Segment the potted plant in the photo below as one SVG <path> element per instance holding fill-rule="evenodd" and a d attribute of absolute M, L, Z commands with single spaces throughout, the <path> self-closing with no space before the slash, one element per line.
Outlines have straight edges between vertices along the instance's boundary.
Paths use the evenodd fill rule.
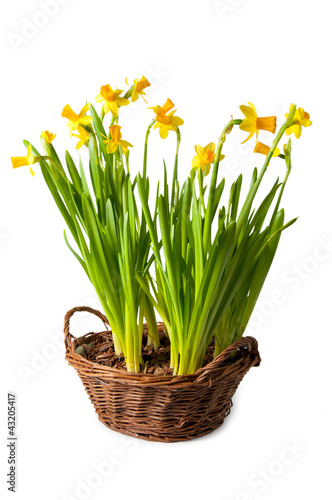
<path fill-rule="evenodd" d="M 91 104 L 85 105 L 77 115 L 67 104 L 61 113 L 68 121 L 69 134 L 78 140 L 76 148 L 88 147 L 89 165 L 76 164 L 69 152 L 65 152 L 65 167 L 53 145 L 55 135 L 46 131 L 41 134 L 43 155 L 26 140 L 27 156 L 12 158 L 13 167 L 30 166 L 38 162 L 47 185 L 71 233 L 72 243 L 64 232 L 66 243 L 86 273 L 95 289 L 105 314 L 87 307 L 77 307 L 68 312 L 65 319 L 66 358 L 79 374 L 101 421 L 112 429 L 148 440 L 173 441 L 190 439 L 210 432 L 220 425 L 230 410 L 232 397 L 245 373 L 260 362 L 256 339 L 243 335 L 275 255 L 282 231 L 294 223 L 296 218 L 285 223 L 281 200 L 291 168 L 291 139 L 284 145 L 282 154 L 277 146 L 285 134 L 300 137 L 302 128 L 311 125 L 309 114 L 292 104 L 284 122 L 276 133 L 276 117 L 259 117 L 253 104 L 239 107 L 245 118 L 232 119 L 224 126 L 216 146 L 212 141 L 205 147 L 196 144 L 192 167 L 182 186 L 178 179 L 178 156 L 183 120 L 175 115 L 174 104 L 168 98 L 163 106 L 152 107 L 154 117 L 146 130 L 143 169 L 133 177 L 129 169 L 129 152 L 132 144 L 123 139 L 119 116 L 123 107 L 144 96 L 149 82 L 143 77 L 134 81 L 126 92 L 103 85 L 95 101 L 102 104 L 99 114 Z M 225 186 L 220 165 L 227 136 L 237 127 L 249 134 L 244 143 L 257 134 L 253 153 L 261 153 L 264 158 L 262 170 L 253 169 L 250 185 L 242 201 L 242 173 L 229 189 L 228 202 L 222 202 Z M 175 160 L 171 181 L 164 165 L 163 180 L 152 197 L 147 169 L 149 137 L 152 129 L 158 129 L 162 140 L 174 131 L 176 138 Z M 105 326 L 105 332 L 88 334 L 76 339 L 70 333 L 70 317 L 77 311 L 88 311 L 99 316 Z M 277 179 L 263 200 L 255 207 L 256 195 L 268 167 L 275 157 L 283 159 L 286 167 L 283 182 Z M 271 147 L 258 142 L 259 129 L 269 131 L 273 136 Z M 157 322 L 156 311 L 163 321 Z"/>

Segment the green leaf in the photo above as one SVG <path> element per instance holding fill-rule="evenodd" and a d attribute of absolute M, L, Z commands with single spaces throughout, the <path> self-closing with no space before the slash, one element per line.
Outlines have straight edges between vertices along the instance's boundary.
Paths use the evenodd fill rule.
<path fill-rule="evenodd" d="M 73 185 L 76 190 L 81 195 L 83 191 L 83 187 L 81 179 L 75 164 L 71 156 L 67 150 L 66 153 L 66 162 L 68 170 L 69 173 L 73 183 Z"/>

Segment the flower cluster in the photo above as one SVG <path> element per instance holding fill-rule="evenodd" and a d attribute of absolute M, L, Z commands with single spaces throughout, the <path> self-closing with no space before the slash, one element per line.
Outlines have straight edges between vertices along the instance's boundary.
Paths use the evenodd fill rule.
<path fill-rule="evenodd" d="M 109 130 L 109 136 L 103 135 L 108 154 L 113 154 L 121 147 L 124 154 L 128 153 L 128 148 L 133 147 L 131 143 L 122 139 L 121 127 L 118 123 L 119 107 L 130 105 L 130 101 L 135 102 L 140 96 L 146 103 L 144 90 L 150 86 L 150 82 L 143 75 L 140 79 L 136 79 L 125 94 L 121 95 L 124 91 L 119 89 L 114 90 L 109 84 L 101 86 L 100 92 L 95 99 L 97 103 L 103 103 L 102 107 L 101 118 L 111 112 L 113 118 Z M 242 143 L 248 142 L 256 133 L 256 142 L 254 148 L 254 153 L 259 153 L 266 156 L 271 152 L 271 147 L 258 141 L 259 131 L 263 130 L 275 134 L 277 126 L 276 116 L 259 117 L 256 108 L 252 103 L 248 102 L 248 105 L 240 105 L 240 109 L 246 118 L 240 120 L 239 129 L 248 133 L 247 137 Z M 86 104 L 77 115 L 68 103 L 63 109 L 62 116 L 68 119 L 67 125 L 69 129 L 70 136 L 79 139 L 75 149 L 80 149 L 83 145 L 88 146 L 90 136 L 93 131 L 89 126 L 93 120 L 92 116 L 86 115 L 92 104 Z M 175 115 L 174 103 L 168 98 L 162 106 L 158 105 L 149 108 L 155 113 L 154 128 L 159 130 L 160 138 L 166 139 L 170 131 L 177 132 L 179 126 L 183 125 L 183 119 Z M 205 147 L 195 144 L 196 155 L 192 158 L 192 167 L 194 171 L 202 170 L 204 177 L 210 173 L 211 166 L 216 160 L 215 151 L 215 143 L 211 142 Z M 310 115 L 301 108 L 297 108 L 291 124 L 286 131 L 287 136 L 293 133 L 298 139 L 302 132 L 302 127 L 307 127 L 311 125 Z M 26 157 L 12 157 L 13 168 L 28 165 L 33 176 L 35 174 L 29 165 L 39 162 L 38 157 L 33 156 L 30 150 Z M 50 144 L 57 135 L 44 130 L 41 135 L 45 142 Z M 276 145 L 272 150 L 272 157 L 282 156 L 279 149 Z M 216 161 L 221 162 L 225 155 L 220 154 Z M 291 104 L 289 113 L 285 114 L 286 119 L 295 105 Z M 231 125 L 227 133 L 231 131 L 234 125 Z M 129 85 L 126 78 L 125 83 Z"/>
<path fill-rule="evenodd" d="M 160 137 L 163 139 L 167 138 L 169 131 L 177 131 L 177 128 L 184 123 L 180 117 L 174 116 L 176 109 L 173 110 L 174 106 L 173 102 L 168 98 L 163 106 L 150 107 L 156 115 L 156 122 L 154 128 L 159 128 Z"/>
<path fill-rule="evenodd" d="M 133 145 L 122 137 L 121 108 L 141 99 L 145 103 L 145 91 L 151 84 L 143 77 L 134 81 L 125 92 L 106 83 L 94 100 L 102 105 L 99 110 L 87 102 L 77 114 L 68 103 L 62 109 L 62 116 L 66 119 L 70 137 L 77 139 L 76 149 L 88 148 L 89 163 L 85 166 L 82 158 L 78 162 L 66 151 L 64 164 L 56 150 L 56 134 L 46 130 L 41 133 L 41 142 L 45 155 L 41 156 L 35 147 L 25 140 L 26 156 L 12 158 L 12 167 L 28 166 L 33 176 L 32 164 L 40 163 L 42 174 L 71 234 L 70 242 L 65 232 L 65 242 L 84 270 L 94 287 L 110 324 L 116 355 L 124 355 L 128 371 L 138 373 L 143 368 L 142 345 L 144 320 L 148 325 L 147 344 L 156 350 L 160 346 L 156 311 L 162 319 L 170 345 L 170 367 L 174 375 L 193 373 L 202 366 L 208 348 L 213 338 L 215 357 L 243 335 L 276 252 L 281 233 L 297 220 L 286 221 L 280 203 L 291 168 L 291 140 L 281 149 L 279 144 L 284 135 L 300 137 L 303 128 L 311 125 L 309 113 L 292 104 L 284 122 L 278 129 L 276 116 L 260 116 L 252 102 L 239 107 L 244 117 L 229 120 L 215 142 L 211 141 L 204 147 L 197 143 L 183 186 L 178 179 L 178 155 L 181 138 L 180 128 L 184 122 L 176 113 L 175 105 L 169 97 L 162 105 L 151 106 L 153 117 L 146 131 L 142 171 L 132 178 L 129 168 L 129 152 Z M 246 134 L 243 144 L 254 138 L 253 152 L 266 156 L 259 173 L 254 168 L 249 188 L 242 186 L 242 173 L 232 185 L 223 202 L 225 179 L 218 179 L 220 162 L 225 158 L 223 147 L 229 134 L 238 129 Z M 171 135 L 177 139 L 173 175 L 170 183 L 166 165 L 162 188 L 157 190 L 154 208 L 150 195 L 150 184 L 147 172 L 148 142 L 152 129 L 158 130 L 163 141 Z M 272 157 L 285 159 L 286 171 L 283 183 L 275 182 L 258 206 L 254 206 L 255 197 Z M 258 141 L 261 130 L 273 135 L 271 147 Z"/>
<path fill-rule="evenodd" d="M 249 133 L 248 137 L 242 142 L 244 143 L 251 139 L 255 133 L 256 135 L 256 142 L 254 152 L 263 154 L 267 156 L 270 151 L 270 147 L 258 141 L 259 130 L 263 130 L 275 134 L 277 125 L 277 120 L 275 116 L 262 117 L 258 117 L 257 111 L 254 105 L 248 102 L 248 106 L 244 105 L 240 105 L 240 109 L 245 116 L 242 122 L 239 126 L 240 129 Z M 287 136 L 293 133 L 297 139 L 301 136 L 302 127 L 309 127 L 312 123 L 309 114 L 302 109 L 304 108 L 297 108 L 291 124 L 286 131 Z M 280 156 L 280 151 L 278 147 L 273 148 L 272 157 Z M 284 115 L 287 118 L 295 105 L 291 104 L 289 113 Z"/>

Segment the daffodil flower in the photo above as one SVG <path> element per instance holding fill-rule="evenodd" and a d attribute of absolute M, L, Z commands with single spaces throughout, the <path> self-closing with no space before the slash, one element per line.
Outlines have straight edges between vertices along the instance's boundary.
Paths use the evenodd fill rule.
<path fill-rule="evenodd" d="M 174 106 L 173 102 L 169 99 L 168 98 L 163 106 L 156 105 L 158 106 L 148 108 L 148 109 L 152 109 L 157 115 L 160 111 L 162 113 L 166 113 L 170 111 Z"/>
<path fill-rule="evenodd" d="M 89 134 L 84 128 L 79 126 L 77 130 L 78 132 L 78 134 L 72 134 L 74 138 L 75 137 L 79 139 L 80 139 L 77 144 L 76 147 L 77 150 L 81 148 L 82 146 L 87 144 L 89 140 Z"/>
<path fill-rule="evenodd" d="M 111 154 L 117 151 L 120 145 L 122 147 L 124 155 L 125 154 L 126 154 L 128 150 L 129 147 L 134 147 L 130 143 L 121 139 L 122 135 L 120 131 L 121 130 L 121 126 L 117 125 L 112 125 L 109 127 L 111 138 L 111 139 L 107 138 L 104 134 L 102 134 L 105 138 L 104 142 L 107 146 L 107 153 Z"/>
<path fill-rule="evenodd" d="M 254 153 L 259 153 L 264 155 L 267 156 L 270 151 L 270 147 L 260 142 L 257 142 L 254 149 Z M 279 156 L 280 152 L 279 148 L 277 147 L 276 147 L 273 153 L 272 157 L 276 157 Z"/>
<path fill-rule="evenodd" d="M 120 94 L 124 91 L 119 89 L 114 91 L 109 85 L 101 86 L 100 93 L 96 98 L 96 102 L 103 102 L 104 100 L 103 110 L 106 115 L 110 110 L 114 117 L 118 117 L 118 110 L 120 106 L 124 106 L 129 104 L 130 102 L 129 100 L 123 97 L 120 97 Z"/>
<path fill-rule="evenodd" d="M 286 135 L 291 135 L 293 132 L 297 139 L 300 138 L 302 131 L 302 127 L 307 127 L 311 125 L 312 125 L 312 123 L 310 119 L 310 115 L 306 112 L 305 112 L 303 108 L 297 108 L 294 117 L 293 121 L 291 125 L 286 131 Z M 291 104 L 290 108 L 290 112 L 293 107 L 293 104 Z M 285 114 L 286 119 L 288 116 L 288 114 Z"/>
<path fill-rule="evenodd" d="M 48 131 L 43 131 L 41 134 L 41 136 L 45 141 L 48 145 L 49 144 L 53 141 L 56 136 L 56 134 L 51 133 Z"/>
<path fill-rule="evenodd" d="M 170 130 L 176 131 L 178 127 L 184 123 L 184 122 L 180 117 L 174 116 L 175 110 L 171 111 L 174 106 L 173 102 L 169 98 L 162 107 L 159 106 L 148 108 L 153 110 L 156 114 L 156 122 L 154 128 L 160 128 L 159 132 L 162 139 L 166 139 Z"/>
<path fill-rule="evenodd" d="M 140 96 L 142 97 L 145 102 L 147 102 L 145 98 L 142 96 L 146 95 L 144 91 L 144 89 L 152 85 L 149 82 L 144 75 L 140 80 L 136 79 L 134 81 L 134 89 L 132 90 L 131 99 L 132 102 L 136 101 L 139 97 Z M 129 85 L 126 78 L 125 82 Z"/>
<path fill-rule="evenodd" d="M 30 143 L 27 149 L 27 155 L 24 157 L 11 157 L 12 165 L 14 169 L 17 168 L 24 166 L 29 166 L 29 170 L 32 176 L 36 175 L 35 174 L 31 167 L 32 164 L 40 162 L 43 158 L 42 156 L 34 156 L 31 152 L 32 147 Z"/>
<path fill-rule="evenodd" d="M 67 104 L 63 109 L 62 114 L 63 117 L 68 118 L 69 122 L 68 120 L 67 126 L 69 127 L 70 136 L 72 136 L 73 130 L 77 129 L 80 125 L 87 125 L 92 122 L 92 117 L 86 115 L 86 113 L 89 109 L 91 104 L 87 104 L 83 107 L 78 115 L 73 111 L 71 107 Z"/>
<path fill-rule="evenodd" d="M 258 117 L 256 109 L 253 104 L 248 102 L 248 106 L 244 105 L 240 105 L 240 109 L 245 116 L 242 122 L 239 126 L 240 129 L 244 131 L 249 132 L 247 139 L 242 142 L 242 144 L 246 142 L 256 133 L 257 139 L 258 137 L 259 130 L 265 130 L 270 132 L 274 134 L 276 129 L 277 122 L 275 116 L 263 117 Z"/>
<path fill-rule="evenodd" d="M 215 147 L 215 143 L 210 143 L 203 148 L 203 147 L 199 145 L 195 145 L 195 149 L 196 153 L 192 160 L 192 168 L 196 170 L 201 169 L 205 177 L 209 174 L 211 168 L 211 164 L 215 161 L 215 152 L 214 154 Z M 219 162 L 226 156 L 220 155 Z"/>

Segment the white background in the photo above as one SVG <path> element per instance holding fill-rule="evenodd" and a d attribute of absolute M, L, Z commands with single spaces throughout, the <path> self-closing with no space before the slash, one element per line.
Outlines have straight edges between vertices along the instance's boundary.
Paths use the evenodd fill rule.
<path fill-rule="evenodd" d="M 332 259 L 330 127 L 331 113 L 331 9 L 328 0 L 231 0 L 103 1 L 73 0 L 53 2 L 52 16 L 35 0 L 2 3 L 1 28 L 2 33 L 0 214 L 1 318 L 1 488 L 10 499 L 13 494 L 7 492 L 6 407 L 7 391 L 16 391 L 18 400 L 18 499 L 50 500 L 123 498 L 140 500 L 179 498 L 225 500 L 323 498 L 330 496 L 331 402 L 331 283 Z M 292 101 L 310 113 L 314 126 L 304 130 L 300 141 L 293 140 L 293 169 L 283 202 L 288 219 L 300 215 L 297 224 L 283 234 L 279 250 L 255 311 L 249 333 L 258 339 L 263 364 L 249 372 L 235 396 L 231 415 L 220 429 L 208 436 L 187 443 L 157 444 L 124 437 L 107 429 L 98 420 L 74 370 L 65 363 L 61 332 L 65 312 L 76 305 L 99 306 L 89 282 L 63 241 L 64 223 L 36 165 L 36 177 L 32 179 L 27 168 L 12 170 L 9 156 L 24 155 L 23 137 L 38 145 L 40 132 L 47 129 L 57 133 L 55 145 L 58 151 L 75 150 L 60 110 L 68 103 L 78 112 L 86 101 L 92 102 L 104 83 L 123 88 L 125 76 L 131 80 L 144 74 L 154 84 L 148 91 L 148 105 L 162 104 L 170 96 L 185 122 L 179 162 L 182 179 L 189 173 L 194 144 L 215 141 L 230 115 L 240 118 L 239 103 L 254 102 L 261 116 L 276 114 L 280 124 Z M 247 179 L 255 165 L 260 166 L 262 158 L 250 153 L 254 141 L 239 147 L 246 134 L 235 130 L 225 146 L 224 174 L 230 182 L 242 171 Z M 123 137 L 136 145 L 130 157 L 133 172 L 141 167 L 143 136 L 152 116 L 142 101 L 123 118 Z M 151 135 L 150 175 L 155 181 L 161 176 L 162 158 L 172 159 L 175 141 L 174 134 L 165 142 L 155 133 Z M 100 329 L 101 325 L 85 316 L 73 322 L 76 334 Z M 282 160 L 271 162 L 268 185 L 285 172 Z M 103 480 L 95 471 L 105 461 L 114 465 Z"/>

